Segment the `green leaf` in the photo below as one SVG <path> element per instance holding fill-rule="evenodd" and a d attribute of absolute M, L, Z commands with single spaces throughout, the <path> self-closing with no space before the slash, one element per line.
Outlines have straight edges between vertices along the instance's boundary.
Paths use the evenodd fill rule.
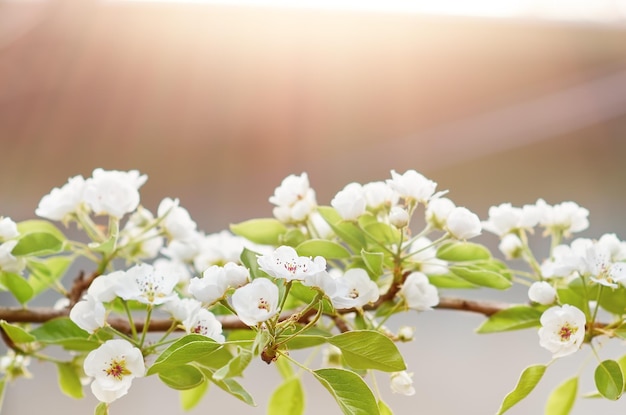
<path fill-rule="evenodd" d="M 279 357 L 275 362 L 275 366 L 279 372 L 283 380 L 286 380 L 294 376 L 294 372 L 290 362 L 287 358 L 282 357 L 284 358 Z"/>
<path fill-rule="evenodd" d="M 615 314 L 620 315 L 626 314 L 626 288 L 620 285 L 618 288 L 612 289 L 604 289 L 601 294 L 599 302 L 600 306 L 611 313 Z"/>
<path fill-rule="evenodd" d="M 300 229 L 294 228 L 295 229 L 290 229 L 284 234 L 280 236 L 278 245 L 285 245 L 295 247 L 304 242 L 308 237 Z"/>
<path fill-rule="evenodd" d="M 622 372 L 622 374 L 626 374 L 626 355 L 623 356 L 617 360 L 617 362 Z M 623 391 L 625 391 L 626 389 L 626 376 L 624 376 L 624 382 Z"/>
<path fill-rule="evenodd" d="M 312 239 L 303 242 L 295 248 L 299 256 L 309 256 L 313 257 L 317 256 L 321 256 L 327 259 L 345 259 L 351 256 L 350 252 L 343 246 L 336 242 L 320 239 Z"/>
<path fill-rule="evenodd" d="M 381 415 L 393 415 L 393 412 L 385 402 L 381 400 L 378 401 L 378 406 L 380 414 Z"/>
<path fill-rule="evenodd" d="M 64 363 L 57 363 L 58 375 L 58 380 L 61 391 L 68 396 L 75 399 L 79 399 L 83 398 L 83 388 L 80 379 L 80 375 L 82 371 L 77 365 L 72 362 L 66 362 Z"/>
<path fill-rule="evenodd" d="M 0 379 L 0 412 L 1 414 L 3 403 L 6 386 L 6 382 L 5 378 L 1 378 L 3 379 Z"/>
<path fill-rule="evenodd" d="M 0 288 L 10 291 L 20 304 L 24 304 L 30 300 L 33 296 L 34 292 L 32 288 L 24 278 L 18 274 L 0 271 Z"/>
<path fill-rule="evenodd" d="M 252 354 L 249 350 L 239 347 L 238 352 L 227 364 L 215 372 L 212 379 L 219 380 L 236 376 L 240 376 L 250 363 L 252 359 Z"/>
<path fill-rule="evenodd" d="M 209 383 L 210 382 L 206 381 L 201 383 L 197 386 L 193 388 L 182 390 L 179 393 L 180 400 L 182 409 L 188 411 L 192 409 L 197 406 L 208 390 Z"/>
<path fill-rule="evenodd" d="M 396 228 L 381 222 L 376 221 L 376 222 L 364 226 L 364 229 L 368 235 L 373 238 L 378 242 L 382 243 L 386 245 L 390 245 L 399 243 L 400 239 L 400 231 Z"/>
<path fill-rule="evenodd" d="M 326 206 L 318 206 L 318 211 L 323 218 L 324 218 L 336 235 L 349 245 L 356 253 L 366 246 L 366 242 L 364 234 L 355 223 L 343 221 L 343 220 L 333 207 Z"/>
<path fill-rule="evenodd" d="M 595 383 L 599 393 L 607 399 L 612 400 L 617 400 L 622 394 L 624 387 L 624 377 L 619 364 L 613 360 L 605 360 L 599 364 L 595 371 L 594 376 Z"/>
<path fill-rule="evenodd" d="M 332 395 L 338 404 L 344 415 L 377 415 L 380 413 L 378 407 L 377 402 L 371 390 L 359 375 L 349 370 L 332 368 L 313 370 L 314 375 L 318 380 Z"/>
<path fill-rule="evenodd" d="M 395 344 L 386 336 L 376 331 L 362 330 L 343 333 L 329 338 L 328 337 L 327 342 L 341 349 L 345 360 L 353 369 L 374 369 L 389 372 L 393 372 L 405 370 L 406 366 L 402 357 Z"/>
<path fill-rule="evenodd" d="M 293 377 L 280 384 L 269 398 L 267 414 L 270 415 L 282 415 L 286 414 L 293 415 L 302 415 L 304 412 L 304 393 L 299 377 Z"/>
<path fill-rule="evenodd" d="M 28 220 L 17 223 L 17 228 L 20 234 L 23 235 L 31 233 L 48 233 L 52 235 L 56 238 L 62 241 L 67 239 L 61 230 L 57 227 L 51 222 L 44 220 L 34 219 L 36 220 Z"/>
<path fill-rule="evenodd" d="M 574 404 L 576 398 L 578 387 L 578 377 L 573 377 L 568 379 L 555 388 L 549 396 L 545 409 L 545 415 L 568 415 Z"/>
<path fill-rule="evenodd" d="M 80 351 L 89 351 L 95 349 L 100 346 L 100 342 L 96 339 L 92 339 L 89 333 L 79 327 L 67 317 L 61 317 L 48 321 L 30 332 L 38 341 L 47 344 L 54 344 L 62 346 L 66 349 Z"/>
<path fill-rule="evenodd" d="M 231 378 L 227 378 L 222 380 L 217 380 L 213 379 L 213 371 L 205 367 L 200 367 L 205 376 L 223 390 L 240 400 L 247 404 L 251 406 L 256 406 L 255 402 L 249 393 L 238 382 Z"/>
<path fill-rule="evenodd" d="M 36 261 L 32 259 L 27 262 L 27 266 L 30 271 L 30 275 L 28 279 L 29 284 L 33 290 L 33 297 L 36 296 L 45 291 L 57 281 L 59 281 L 74 260 L 74 258 L 67 256 L 56 256 L 47 258 L 41 261 Z"/>
<path fill-rule="evenodd" d="M 94 415 L 108 415 L 108 404 L 101 402 L 96 407 L 94 413 Z"/>
<path fill-rule="evenodd" d="M 249 269 L 250 273 L 251 279 L 254 279 L 268 275 L 262 271 L 259 266 L 257 261 L 258 253 L 248 249 L 244 248 L 240 256 L 242 263 L 245 267 Z"/>
<path fill-rule="evenodd" d="M 9 323 L 4 320 L 0 320 L 0 326 L 3 330 L 6 335 L 15 343 L 28 343 L 32 342 L 36 340 L 35 336 L 30 334 L 20 327 Z"/>
<path fill-rule="evenodd" d="M 517 305 L 497 312 L 484 321 L 477 330 L 478 333 L 490 333 L 515 330 L 523 329 L 540 325 L 539 319 L 540 320 L 542 313 L 539 309 L 524 305 Z"/>
<path fill-rule="evenodd" d="M 501 415 L 516 404 L 525 398 L 536 386 L 546 371 L 547 366 L 543 365 L 534 365 L 526 368 L 522 373 L 515 388 L 505 397 L 496 415 Z"/>
<path fill-rule="evenodd" d="M 230 224 L 230 230 L 235 234 L 241 236 L 255 243 L 266 245 L 278 245 L 280 238 L 287 230 L 286 226 L 275 218 L 261 218 L 259 219 L 252 219 L 236 224 Z"/>
<path fill-rule="evenodd" d="M 377 277 L 383 274 L 383 270 L 384 254 L 380 252 L 368 252 L 364 250 L 361 250 L 361 257 L 365 265 L 371 274 Z"/>
<path fill-rule="evenodd" d="M 451 272 L 463 279 L 473 284 L 485 287 L 499 289 L 503 290 L 512 287 L 512 282 L 501 274 L 480 265 L 468 265 L 466 266 L 450 266 L 449 268 Z"/>
<path fill-rule="evenodd" d="M 462 289 L 474 289 L 479 287 L 475 284 L 471 283 L 466 280 L 451 273 L 445 274 L 434 274 L 428 275 L 429 281 L 431 284 L 439 288 Z"/>
<path fill-rule="evenodd" d="M 181 365 L 201 359 L 223 346 L 213 340 L 205 336 L 193 334 L 190 334 L 182 337 L 172 344 L 159 356 L 151 367 L 147 370 L 147 375 L 158 373 L 166 372 Z"/>
<path fill-rule="evenodd" d="M 437 251 L 436 257 L 443 260 L 457 262 L 468 261 L 487 260 L 491 258 L 491 253 L 485 246 L 470 242 L 450 242 L 440 246 Z"/>
<path fill-rule="evenodd" d="M 56 253 L 62 250 L 64 245 L 64 239 L 59 239 L 55 234 L 44 232 L 32 232 L 24 235 L 20 237 L 17 244 L 12 251 L 12 254 L 18 256 L 23 256 L 27 255 L 38 256 L 52 254 Z"/>
<path fill-rule="evenodd" d="M 200 370 L 193 366 L 188 364 L 182 364 L 176 366 L 168 367 L 168 369 L 158 373 L 159 378 L 169 387 L 178 390 L 192 389 L 198 386 L 205 381 L 204 376 Z"/>

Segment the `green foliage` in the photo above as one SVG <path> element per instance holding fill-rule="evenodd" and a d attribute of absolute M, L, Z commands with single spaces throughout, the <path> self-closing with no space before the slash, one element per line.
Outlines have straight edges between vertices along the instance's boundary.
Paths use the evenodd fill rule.
<path fill-rule="evenodd" d="M 319 369 L 312 372 L 316 378 L 332 395 L 335 399 L 344 415 L 375 415 L 379 414 L 377 402 L 371 390 L 359 375 L 351 371 L 342 369 L 330 368 L 325 369 Z"/>
<path fill-rule="evenodd" d="M 197 406 L 204 396 L 208 390 L 210 382 L 206 381 L 201 383 L 196 387 L 179 391 L 179 397 L 182 409 L 188 411 L 192 409 Z"/>
<path fill-rule="evenodd" d="M 380 414 L 381 415 L 393 415 L 393 412 L 385 402 L 381 400 L 379 400 L 378 403 L 378 407 Z"/>
<path fill-rule="evenodd" d="M 294 415 L 301 415 L 304 413 L 305 401 L 304 391 L 299 377 L 292 377 L 285 380 L 275 390 L 270 397 L 268 404 L 267 415 L 281 415 L 285 414 Z"/>
<path fill-rule="evenodd" d="M 548 399 L 545 409 L 545 415 L 568 415 L 573 407 L 575 402 L 578 388 L 578 377 L 573 377 L 568 379 L 559 385 L 553 390 Z"/>
<path fill-rule="evenodd" d="M 441 245 L 437 250 L 436 256 L 440 259 L 453 262 L 478 261 L 483 260 L 487 260 L 491 258 L 491 253 L 487 248 L 480 244 L 468 242 L 448 242 Z"/>
<path fill-rule="evenodd" d="M 108 415 L 108 404 L 101 402 L 96 407 L 94 413 L 94 415 Z"/>
<path fill-rule="evenodd" d="M 597 367 L 594 373 L 595 384 L 600 394 L 607 399 L 611 400 L 615 400 L 619 399 L 623 392 L 624 388 L 624 377 L 620 365 L 615 360 L 603 360 Z"/>
<path fill-rule="evenodd" d="M 3 320 L 0 320 L 0 326 L 8 338 L 13 342 L 17 344 L 24 343 L 28 343 L 33 342 L 36 338 L 25 330 L 17 325 L 11 324 Z"/>
<path fill-rule="evenodd" d="M 160 355 L 149 369 L 147 375 L 166 372 L 177 367 L 203 358 L 223 346 L 206 336 L 190 334 L 182 337 L 172 344 Z"/>
<path fill-rule="evenodd" d="M 376 331 L 361 330 L 357 331 L 351 331 L 327 338 L 327 342 L 341 349 L 344 358 L 348 365 L 355 369 L 373 369 L 388 372 L 395 372 L 405 370 L 406 368 L 403 358 L 396 346 L 388 337 Z"/>
<path fill-rule="evenodd" d="M 495 267 L 494 263 L 487 261 L 477 262 L 470 265 L 454 265 L 449 267 L 449 269 L 452 273 L 468 282 L 479 286 L 503 290 L 511 287 L 512 283 L 506 276 L 494 269 Z"/>
<path fill-rule="evenodd" d="M 296 248 L 298 255 L 303 256 L 311 256 L 309 257 L 321 256 L 327 259 L 345 259 L 351 256 L 350 252 L 343 246 L 337 242 L 320 239 L 312 239 L 300 243 Z"/>
<path fill-rule="evenodd" d="M 526 368 L 522 373 L 515 387 L 504 399 L 496 415 L 500 415 L 504 413 L 527 396 L 529 395 L 539 382 L 545 373 L 547 366 L 543 365 L 534 365 Z"/>
<path fill-rule="evenodd" d="M 484 321 L 477 330 L 478 333 L 491 333 L 523 329 L 540 325 L 540 318 L 542 314 L 542 310 L 534 307 L 523 305 L 517 305 L 497 312 Z"/>
<path fill-rule="evenodd" d="M 218 380 L 222 380 L 226 378 L 237 376 L 241 376 L 243 372 L 248 366 L 252 359 L 252 354 L 249 350 L 244 348 L 238 347 L 238 350 L 234 357 L 224 366 L 218 370 L 213 374 L 213 379 Z"/>
<path fill-rule="evenodd" d="M 52 286 L 61 279 L 64 274 L 72 263 L 75 258 L 68 256 L 54 256 L 38 261 L 32 259 L 28 261 L 27 266 L 30 271 L 28 282 L 33 291 L 33 297 L 37 296 Z"/>
<path fill-rule="evenodd" d="M 0 271 L 0 289 L 11 292 L 18 302 L 23 305 L 27 303 L 34 295 L 34 291 L 33 289 L 24 278 L 17 274 L 13 273 Z"/>
<path fill-rule="evenodd" d="M 158 373 L 159 379 L 172 389 L 181 390 L 193 389 L 206 381 L 203 374 L 197 367 L 187 364 L 181 364 L 167 368 L 167 370 L 163 370 Z"/>
<path fill-rule="evenodd" d="M 35 337 L 37 341 L 46 344 L 59 345 L 68 350 L 81 351 L 89 351 L 97 348 L 100 344 L 100 340 L 91 336 L 85 331 L 80 328 L 67 317 L 60 317 L 51 320 L 34 329 L 29 333 Z"/>
<path fill-rule="evenodd" d="M 270 218 L 263 218 L 259 219 L 252 219 L 236 224 L 230 224 L 230 230 L 235 234 L 241 236 L 255 243 L 266 245 L 278 245 L 280 241 L 280 237 L 287 231 L 285 225 L 276 219 Z"/>
<path fill-rule="evenodd" d="M 80 378 L 83 373 L 82 368 L 77 365 L 73 362 L 59 362 L 56 364 L 58 372 L 58 381 L 62 392 L 68 396 L 75 399 L 79 399 L 83 398 L 83 389 Z"/>

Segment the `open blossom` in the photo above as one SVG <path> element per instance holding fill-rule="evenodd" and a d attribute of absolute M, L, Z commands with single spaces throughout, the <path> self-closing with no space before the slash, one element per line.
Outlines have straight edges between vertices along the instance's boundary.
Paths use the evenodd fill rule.
<path fill-rule="evenodd" d="M 428 277 L 424 274 L 420 272 L 412 272 L 406 279 L 399 292 L 399 294 L 404 300 L 408 308 L 420 311 L 430 310 L 439 303 L 439 298 L 437 288 L 429 282 Z"/>
<path fill-rule="evenodd" d="M 250 242 L 244 238 L 233 234 L 226 230 L 220 232 L 204 235 L 199 240 L 199 251 L 193 260 L 194 266 L 198 271 L 202 271 L 212 265 L 223 265 L 229 262 L 240 263 L 240 256 L 245 247 L 252 249 L 256 252 L 260 250 Z"/>
<path fill-rule="evenodd" d="M 315 191 L 310 187 L 307 173 L 302 173 L 300 176 L 290 175 L 283 180 L 280 186 L 275 189 L 274 195 L 269 198 L 269 202 L 276 206 L 273 210 L 274 216 L 279 220 L 286 223 L 295 222 L 303 222 L 317 205 Z"/>
<path fill-rule="evenodd" d="M 418 269 L 422 272 L 429 275 L 434 274 L 440 275 L 448 272 L 448 264 L 447 262 L 436 257 L 437 253 L 437 249 L 429 238 L 425 237 L 419 237 L 407 247 L 406 251 L 411 253 L 411 258 L 419 267 Z"/>
<path fill-rule="evenodd" d="M 539 199 L 536 203 L 539 213 L 539 223 L 548 230 L 555 230 L 561 232 L 567 236 L 573 233 L 579 232 L 588 228 L 589 224 L 588 218 L 589 212 L 588 210 L 571 201 L 567 201 L 553 206 L 547 204 L 543 199 Z"/>
<path fill-rule="evenodd" d="M 504 203 L 497 206 L 493 206 L 489 208 L 489 216 L 488 220 L 483 222 L 482 228 L 501 237 L 507 234 L 515 232 L 519 230 L 530 230 L 539 223 L 540 215 L 540 209 L 534 205 L 526 205 L 521 208 L 512 206 L 511 203 Z"/>
<path fill-rule="evenodd" d="M 77 326 L 90 333 L 92 333 L 105 325 L 105 309 L 103 304 L 92 296 L 88 295 L 83 299 L 75 304 L 70 311 L 69 317 Z"/>
<path fill-rule="evenodd" d="M 196 299 L 206 304 L 211 304 L 224 297 L 228 288 L 232 287 L 236 288 L 247 283 L 249 279 L 249 270 L 243 266 L 232 263 L 229 263 L 222 267 L 214 265 L 206 269 L 203 273 L 202 278 L 195 277 L 190 280 L 189 291 Z"/>
<path fill-rule="evenodd" d="M 85 201 L 95 214 L 104 214 L 119 218 L 130 212 L 134 211 L 138 207 L 140 200 L 138 189 L 144 184 L 147 179 L 146 175 L 140 175 L 137 170 L 133 170 L 126 172 L 113 170 L 109 171 L 98 168 L 92 172 L 92 177 L 86 180 L 83 191 L 83 197 Z"/>
<path fill-rule="evenodd" d="M 350 183 L 334 196 L 330 203 L 332 207 L 336 209 L 340 216 L 345 220 L 355 220 L 360 216 L 366 212 L 366 201 L 363 187 L 358 183 Z"/>
<path fill-rule="evenodd" d="M 8 217 L 2 217 L 0 220 L 0 241 L 5 241 L 19 236 L 19 234 L 16 223 Z"/>
<path fill-rule="evenodd" d="M 232 296 L 232 305 L 241 321 L 248 326 L 254 326 L 271 318 L 279 312 L 278 307 L 279 293 L 278 288 L 271 280 L 264 278 L 257 278 L 250 283 L 237 289 Z"/>
<path fill-rule="evenodd" d="M 556 301 L 556 297 L 557 293 L 554 287 L 545 281 L 535 281 L 530 287 L 528 291 L 528 296 L 530 300 L 539 304 L 546 305 L 552 304 Z"/>
<path fill-rule="evenodd" d="M 446 230 L 454 237 L 458 239 L 469 239 L 481 234 L 481 222 L 477 215 L 463 207 L 456 207 L 449 213 L 446 223 Z"/>
<path fill-rule="evenodd" d="M 163 310 L 171 314 L 172 318 L 177 321 L 182 322 L 188 319 L 191 315 L 195 313 L 202 308 L 202 303 L 196 299 L 190 298 L 184 298 L 176 297 L 176 298 L 168 302 L 163 305 L 162 310 Z"/>
<path fill-rule="evenodd" d="M 335 293 L 331 298 L 332 305 L 337 309 L 358 308 L 375 301 L 379 298 L 379 289 L 375 282 L 372 281 L 366 271 L 360 268 L 348 269 L 342 276 L 340 276 L 335 279 L 337 287 Z"/>
<path fill-rule="evenodd" d="M 336 282 L 334 278 L 325 270 L 324 270 L 315 274 L 307 275 L 303 281 L 303 285 L 317 288 L 323 292 L 326 296 L 331 297 L 335 295 L 336 291 Z"/>
<path fill-rule="evenodd" d="M 142 303 L 147 304 L 159 305 L 176 298 L 176 294 L 173 290 L 178 282 L 178 276 L 159 272 L 151 265 L 147 264 L 140 264 L 132 267 L 126 271 L 123 277 L 118 281 L 116 294 L 124 300 L 136 300 Z"/>
<path fill-rule="evenodd" d="M 160 225 L 164 228 L 167 234 L 174 239 L 185 239 L 191 236 L 196 230 L 196 222 L 192 220 L 187 210 L 179 205 L 179 200 L 177 199 L 166 198 L 161 201 L 157 210 L 157 216 L 161 221 Z"/>
<path fill-rule="evenodd" d="M 541 327 L 538 333 L 541 346 L 552 352 L 554 358 L 566 356 L 575 353 L 580 347 L 584 339 L 586 319 L 584 313 L 577 308 L 566 303 L 565 305 L 552 307 L 544 312 L 540 319 Z"/>
<path fill-rule="evenodd" d="M 322 257 L 318 256 L 313 259 L 309 257 L 299 256 L 294 248 L 287 246 L 279 246 L 273 253 L 259 256 L 257 258 L 258 265 L 266 273 L 276 278 L 282 278 L 288 281 L 295 280 L 304 280 L 306 276 L 318 273 L 326 269 L 326 260 Z"/>
<path fill-rule="evenodd" d="M 188 334 L 199 334 L 211 338 L 217 342 L 223 343 L 226 340 L 222 333 L 222 326 L 219 320 L 215 316 L 215 315 L 208 310 L 203 308 L 199 308 L 190 314 L 186 319 L 182 321 L 182 325 L 187 333 Z"/>
<path fill-rule="evenodd" d="M 90 352 L 85 359 L 83 366 L 86 375 L 92 377 L 91 389 L 96 398 L 101 401 L 106 403 L 110 403 L 127 394 L 128 391 L 134 378 L 144 376 L 145 372 L 145 365 L 141 351 L 126 340 L 117 339 L 107 341 L 98 348 Z"/>
<path fill-rule="evenodd" d="M 392 189 L 396 191 L 402 198 L 414 200 L 418 202 L 426 204 L 435 194 L 437 183 L 428 179 L 414 170 L 408 170 L 403 174 L 399 174 L 392 170 L 391 172 L 392 178 L 386 181 Z"/>
<path fill-rule="evenodd" d="M 64 220 L 70 215 L 78 211 L 83 201 L 83 192 L 85 184 L 85 179 L 81 176 L 73 176 L 62 188 L 53 188 L 50 193 L 44 196 L 39 203 L 38 207 L 34 212 L 39 216 L 47 219 L 60 221 Z"/>
<path fill-rule="evenodd" d="M 396 204 L 399 198 L 397 193 L 393 190 L 389 184 L 383 181 L 375 181 L 363 185 L 362 189 L 367 208 L 376 211 L 384 208 L 388 208 Z"/>
<path fill-rule="evenodd" d="M 11 240 L 0 244 L 0 271 L 15 273 L 21 273 L 24 269 L 26 265 L 25 259 L 20 257 L 16 257 L 11 253 L 19 241 L 16 240 Z"/>
<path fill-rule="evenodd" d="M 425 213 L 426 222 L 435 229 L 445 229 L 447 218 L 456 206 L 452 200 L 444 197 L 440 197 L 438 198 L 434 198 L 429 201 Z"/>
<path fill-rule="evenodd" d="M 397 393 L 402 394 L 407 396 L 411 396 L 415 394 L 415 390 L 413 386 L 412 373 L 407 373 L 405 370 L 400 372 L 395 372 L 390 374 L 391 388 L 393 393 Z"/>

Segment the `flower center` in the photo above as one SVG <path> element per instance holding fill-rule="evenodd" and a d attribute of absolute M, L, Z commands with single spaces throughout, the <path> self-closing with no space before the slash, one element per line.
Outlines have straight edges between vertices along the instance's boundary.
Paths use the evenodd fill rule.
<path fill-rule="evenodd" d="M 563 341 L 569 341 L 571 336 L 576 333 L 578 329 L 575 327 L 573 327 L 569 324 L 567 323 L 561 327 L 559 331 L 559 336 L 562 342 Z"/>
<path fill-rule="evenodd" d="M 257 307 L 258 307 L 259 310 L 266 310 L 268 313 L 270 310 L 270 306 L 268 301 L 263 298 L 259 298 Z"/>
<path fill-rule="evenodd" d="M 348 294 L 348 297 L 352 299 L 355 299 L 359 297 L 359 292 L 356 288 L 352 288 Z"/>
<path fill-rule="evenodd" d="M 147 302 L 153 303 L 156 298 L 164 297 L 161 286 L 164 280 L 163 276 L 158 277 L 153 275 L 149 275 L 141 279 L 137 278 L 137 283 L 141 292 L 142 292 L 144 297 L 149 301 Z"/>
<path fill-rule="evenodd" d="M 119 359 L 112 359 L 109 363 L 107 368 L 103 369 L 107 376 L 111 376 L 118 380 L 122 380 L 123 377 L 132 373 L 127 369 L 125 358 Z"/>

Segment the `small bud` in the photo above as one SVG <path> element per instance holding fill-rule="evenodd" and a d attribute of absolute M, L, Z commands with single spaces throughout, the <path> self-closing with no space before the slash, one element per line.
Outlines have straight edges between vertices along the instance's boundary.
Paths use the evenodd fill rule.
<path fill-rule="evenodd" d="M 389 215 L 389 219 L 390 223 L 398 228 L 402 228 L 408 225 L 409 220 L 409 216 L 408 212 L 404 209 L 398 206 L 395 206 L 391 208 Z"/>

